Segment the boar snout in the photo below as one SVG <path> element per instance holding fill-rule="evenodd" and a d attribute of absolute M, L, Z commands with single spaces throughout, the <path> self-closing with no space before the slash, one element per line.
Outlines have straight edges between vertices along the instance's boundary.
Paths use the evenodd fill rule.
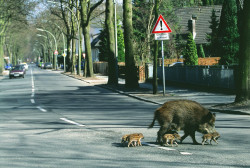
<path fill-rule="evenodd" d="M 213 133 L 216 132 L 215 127 L 214 125 L 211 125 L 207 123 L 200 125 L 199 126 L 198 132 L 199 132 L 203 134 Z"/>

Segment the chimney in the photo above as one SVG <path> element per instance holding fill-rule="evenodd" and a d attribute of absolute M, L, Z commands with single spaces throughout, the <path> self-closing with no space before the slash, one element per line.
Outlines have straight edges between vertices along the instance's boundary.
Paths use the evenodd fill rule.
<path fill-rule="evenodd" d="M 191 31 L 193 35 L 193 41 L 195 39 L 196 35 L 196 24 L 197 16 L 196 15 L 192 15 L 192 19 L 191 17 L 192 24 Z"/>

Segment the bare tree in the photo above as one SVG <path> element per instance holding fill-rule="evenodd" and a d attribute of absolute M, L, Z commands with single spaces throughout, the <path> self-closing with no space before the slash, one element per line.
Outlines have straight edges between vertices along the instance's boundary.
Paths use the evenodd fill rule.
<path fill-rule="evenodd" d="M 90 19 L 92 12 L 105 0 L 100 0 L 94 4 L 92 6 L 90 0 L 80 0 L 80 1 L 81 21 L 83 34 L 84 35 L 85 45 L 86 58 L 85 65 L 85 76 L 88 77 L 92 77 L 94 76 L 93 67 L 92 57 L 91 50 L 90 33 Z"/>
<path fill-rule="evenodd" d="M 154 64 L 153 69 L 153 94 L 157 94 L 158 90 L 157 72 L 157 67 L 158 51 L 159 49 L 158 42 L 156 39 L 154 42 L 154 55 L 153 66 Z M 159 13 L 159 4 L 160 0 L 155 0 L 155 21 L 156 23 Z"/>
<path fill-rule="evenodd" d="M 239 72 L 238 74 L 239 78 L 237 88 L 237 93 L 235 101 L 237 103 L 245 103 L 249 104 L 250 98 L 250 51 L 250 31 L 249 33 L 250 27 L 250 1 L 244 1 L 243 14 L 244 17 L 240 18 L 242 19 L 242 23 L 240 39 L 239 59 Z"/>
<path fill-rule="evenodd" d="M 4 45 L 6 36 L 6 32 L 11 26 L 14 22 L 21 22 L 25 24 L 27 24 L 27 21 L 26 16 L 29 14 L 30 8 L 31 3 L 26 0 L 11 0 L 13 1 L 0 0 L 0 74 L 2 74 L 4 67 L 4 57 L 3 59 L 4 51 Z"/>
<path fill-rule="evenodd" d="M 109 76 L 108 80 L 108 84 L 112 85 L 116 85 L 118 84 L 118 80 L 117 63 L 117 59 L 115 53 L 115 40 L 114 33 L 115 35 L 114 28 L 114 11 L 113 0 L 106 0 L 106 16 L 105 23 L 108 36 L 108 53 L 109 57 L 108 62 L 109 67 L 108 76 Z"/>
<path fill-rule="evenodd" d="M 123 0 L 123 16 L 124 34 L 125 52 L 125 64 L 126 68 L 125 81 L 125 86 L 129 88 L 136 88 L 140 85 L 138 84 L 137 69 L 135 63 L 133 45 L 133 34 L 132 15 L 132 4 L 131 0 Z"/>

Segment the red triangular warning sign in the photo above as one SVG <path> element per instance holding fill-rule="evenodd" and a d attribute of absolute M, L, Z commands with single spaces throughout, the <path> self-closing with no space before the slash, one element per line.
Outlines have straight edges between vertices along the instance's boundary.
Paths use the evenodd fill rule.
<path fill-rule="evenodd" d="M 172 32 L 170 28 L 164 19 L 162 15 L 160 15 L 159 18 L 158 18 L 156 23 L 152 31 L 152 33 L 170 33 Z"/>

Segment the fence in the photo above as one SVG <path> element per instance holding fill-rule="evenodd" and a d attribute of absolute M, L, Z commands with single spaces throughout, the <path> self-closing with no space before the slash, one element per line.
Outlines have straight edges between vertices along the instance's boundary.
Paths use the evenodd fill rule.
<path fill-rule="evenodd" d="M 171 81 L 183 84 L 189 84 L 203 86 L 217 88 L 231 89 L 235 89 L 234 74 L 234 69 L 232 68 L 225 68 L 222 66 L 215 66 L 217 67 L 209 66 L 206 67 L 202 66 L 182 66 L 180 67 L 165 67 L 165 78 L 167 81 Z M 162 68 L 158 67 L 158 77 L 161 81 L 162 79 Z"/>
<path fill-rule="evenodd" d="M 98 73 L 104 75 L 108 75 L 108 62 L 94 62 L 93 65 L 94 73 Z M 145 71 L 145 66 L 137 66 L 138 77 L 139 81 L 143 82 L 146 80 L 145 76 L 146 78 Z M 125 63 L 118 63 L 118 67 L 119 77 L 124 78 L 125 78 Z"/>
<path fill-rule="evenodd" d="M 166 81 L 170 81 L 182 84 L 188 84 L 208 87 L 219 88 L 229 89 L 231 90 L 235 89 L 234 74 L 234 69 L 232 68 L 224 68 L 224 66 L 174 66 L 172 67 L 165 67 L 165 77 Z M 142 82 L 150 78 L 153 78 L 153 65 L 151 64 L 146 64 L 146 66 L 139 66 L 138 69 L 138 77 L 141 82 Z M 100 73 L 104 75 L 108 75 L 108 63 L 106 62 L 96 62 L 98 63 L 94 63 L 94 72 L 96 73 Z M 118 65 L 119 71 L 119 77 L 124 78 L 125 76 L 125 64 L 124 63 Z M 162 81 L 162 68 L 158 66 L 157 74 L 159 79 Z"/>
<path fill-rule="evenodd" d="M 218 65 L 219 61 L 222 58 L 218 57 L 207 57 L 205 58 L 198 58 L 198 65 Z M 166 66 L 175 62 L 184 62 L 184 59 L 182 58 L 178 59 L 164 59 L 164 62 L 165 66 Z M 161 66 L 162 64 L 162 60 L 160 57 L 158 60 L 158 65 Z"/>

